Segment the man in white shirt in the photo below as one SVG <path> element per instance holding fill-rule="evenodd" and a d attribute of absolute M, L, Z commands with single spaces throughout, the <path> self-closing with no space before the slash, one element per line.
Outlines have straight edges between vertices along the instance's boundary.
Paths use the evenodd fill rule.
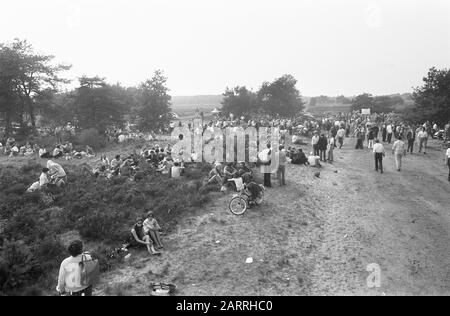
<path fill-rule="evenodd" d="M 61 295 L 67 294 L 71 296 L 92 296 L 92 285 L 87 286 L 85 285 L 81 285 L 81 281 L 80 262 L 82 261 L 83 251 L 83 245 L 81 241 L 74 241 L 69 245 L 68 250 L 71 256 L 67 258 L 61 263 L 59 273 L 57 290 Z M 90 260 L 92 259 L 90 255 L 86 254 L 85 256 L 85 260 Z"/>
<path fill-rule="evenodd" d="M 450 181 L 450 143 L 448 143 L 447 146 L 448 150 L 447 148 L 446 155 L 446 163 L 449 169 L 448 181 Z"/>
<path fill-rule="evenodd" d="M 312 141 L 311 143 L 313 147 L 313 152 L 315 156 L 319 156 L 319 148 L 318 143 L 320 138 L 318 132 L 315 132 L 313 138 L 312 136 Z"/>
<path fill-rule="evenodd" d="M 395 161 L 397 169 L 397 171 L 401 171 L 402 163 L 402 159 L 405 154 L 406 156 L 406 151 L 405 144 L 403 141 L 401 136 L 399 136 L 397 141 L 394 144 L 392 148 L 392 152 L 395 156 Z"/>
<path fill-rule="evenodd" d="M 428 136 L 428 132 L 427 134 L 426 129 L 424 126 L 421 131 L 417 135 L 419 143 L 419 153 L 421 153 L 423 147 L 424 151 L 424 154 L 426 154 L 426 143 Z"/>
<path fill-rule="evenodd" d="M 385 155 L 385 151 L 384 146 L 380 143 L 378 139 L 376 139 L 373 147 L 373 151 L 375 159 L 375 171 L 379 172 L 378 171 L 379 168 L 382 174 L 383 172 L 383 158 Z"/>
<path fill-rule="evenodd" d="M 339 144 L 339 149 L 341 149 L 343 145 L 343 141 L 345 137 L 346 133 L 346 131 L 342 126 L 337 132 L 337 137 Z"/>
<path fill-rule="evenodd" d="M 390 124 L 386 127 L 387 133 L 387 140 L 389 144 L 391 143 L 393 131 L 393 128 L 391 124 Z"/>

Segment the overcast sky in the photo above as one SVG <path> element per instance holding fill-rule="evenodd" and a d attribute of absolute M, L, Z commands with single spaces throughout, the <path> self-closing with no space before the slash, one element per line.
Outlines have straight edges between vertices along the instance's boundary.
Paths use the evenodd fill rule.
<path fill-rule="evenodd" d="M 168 83 L 172 95 L 221 94 L 227 86 L 244 85 L 257 90 L 263 81 L 270 81 L 287 73 L 294 75 L 298 81 L 297 87 L 303 95 L 355 95 L 365 92 L 380 94 L 411 92 L 411 87 L 419 85 L 430 67 L 446 68 L 450 67 L 450 0 L 444 0 L 291 0 L 104 0 L 15 0 L 2 2 L 0 20 L 0 42 L 12 41 L 16 37 L 28 40 L 38 51 L 55 55 L 59 61 L 74 65 L 68 76 L 75 79 L 82 75 L 99 75 L 107 78 L 108 82 L 132 86 L 150 77 L 155 69 L 162 69 L 169 78 Z"/>

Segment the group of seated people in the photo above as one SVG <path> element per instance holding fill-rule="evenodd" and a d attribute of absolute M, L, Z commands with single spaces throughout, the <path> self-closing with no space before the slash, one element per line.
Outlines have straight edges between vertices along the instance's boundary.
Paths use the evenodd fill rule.
<path fill-rule="evenodd" d="M 243 184 L 245 183 L 249 183 L 253 181 L 253 171 L 249 168 L 245 162 L 233 163 L 228 163 L 224 165 L 222 163 L 216 162 L 213 167 L 209 174 L 208 180 L 208 184 L 217 184 L 221 186 L 221 190 L 224 191 L 229 187 L 231 187 L 234 189 L 239 190 L 239 186 Z M 237 182 L 230 181 L 228 180 L 234 179 L 239 179 L 242 178 L 242 184 L 237 180 Z"/>
<path fill-rule="evenodd" d="M 131 230 L 131 234 L 123 248 L 142 247 L 146 247 L 148 251 L 151 255 L 160 255 L 161 253 L 157 251 L 164 248 L 161 241 L 160 233 L 162 230 L 154 216 L 153 212 L 147 209 L 147 213 L 145 221 L 142 217 L 137 218 L 136 223 Z"/>
<path fill-rule="evenodd" d="M 55 186 L 60 187 L 64 186 L 67 182 L 67 175 L 64 169 L 60 164 L 56 163 L 51 160 L 47 160 L 47 166 L 43 169 L 38 181 L 34 182 L 27 190 L 27 192 L 34 192 L 50 186 Z"/>
<path fill-rule="evenodd" d="M 299 148 L 289 147 L 287 153 L 286 153 L 292 164 L 303 165 L 308 165 L 312 167 L 320 167 L 320 157 L 315 155 L 312 151 L 307 157 L 306 155 L 301 148 Z"/>
<path fill-rule="evenodd" d="M 116 155 L 111 161 L 104 155 L 102 156 L 93 170 L 93 174 L 96 176 L 105 176 L 106 178 L 110 178 L 114 176 L 123 176 L 128 177 L 133 180 L 137 180 L 140 172 L 152 169 L 163 174 L 166 174 L 173 178 L 178 178 L 182 175 L 184 167 L 184 162 L 175 160 L 172 157 L 172 150 L 170 144 L 163 148 L 156 144 L 154 147 L 147 147 L 137 146 L 132 152 L 132 153 L 122 158 L 122 155 Z"/>
<path fill-rule="evenodd" d="M 95 157 L 94 150 L 88 145 L 82 149 L 79 148 L 74 150 L 74 146 L 69 141 L 64 144 L 60 144 L 56 145 L 53 151 L 49 152 L 44 148 L 39 148 L 39 157 L 45 159 L 49 159 L 51 158 L 56 159 L 64 157 L 67 161 L 73 158 L 81 159 L 85 157 Z"/>
<path fill-rule="evenodd" d="M 14 138 L 10 137 L 6 141 L 4 146 L 2 142 L 0 142 L 0 153 L 4 154 L 4 155 L 9 157 L 26 156 L 30 156 L 34 154 L 39 148 L 36 144 L 32 145 L 29 141 L 24 144 L 19 144 Z"/>
<path fill-rule="evenodd" d="M 9 137 L 4 144 L 0 141 L 0 153 L 1 153 L 9 157 L 16 157 L 31 156 L 37 153 L 41 159 L 56 159 L 64 157 L 68 160 L 75 158 L 80 159 L 86 157 L 94 157 L 95 155 L 94 150 L 90 146 L 86 145 L 86 147 L 82 149 L 74 149 L 74 146 L 69 142 L 62 144 L 57 144 L 52 151 L 48 151 L 45 147 L 41 147 L 37 144 L 32 144 L 31 142 L 27 142 L 24 144 L 19 144 L 13 137 Z"/>

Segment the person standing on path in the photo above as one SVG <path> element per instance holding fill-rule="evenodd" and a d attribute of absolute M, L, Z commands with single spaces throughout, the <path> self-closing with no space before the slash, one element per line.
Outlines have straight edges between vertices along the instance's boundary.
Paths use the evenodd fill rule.
<path fill-rule="evenodd" d="M 362 126 L 361 128 L 358 128 L 356 133 L 357 137 L 357 141 L 355 149 L 364 149 L 364 144 L 363 146 L 364 138 L 364 134 L 362 130 Z"/>
<path fill-rule="evenodd" d="M 450 181 L 450 143 L 447 144 L 446 159 L 446 163 L 449 169 L 448 181 Z"/>
<path fill-rule="evenodd" d="M 383 124 L 382 129 L 382 141 L 385 142 L 386 142 L 387 134 L 387 129 L 386 124 Z"/>
<path fill-rule="evenodd" d="M 332 134 L 328 139 L 328 155 L 327 159 L 329 163 L 332 163 L 334 159 L 334 155 L 333 153 L 335 146 L 335 136 L 334 138 Z"/>
<path fill-rule="evenodd" d="M 368 147 L 369 149 L 373 148 L 375 136 L 374 129 L 372 128 L 370 128 L 368 134 Z"/>
<path fill-rule="evenodd" d="M 406 136 L 408 142 L 407 153 L 408 153 L 412 154 L 413 152 L 414 143 L 415 139 L 415 135 L 413 129 L 410 127 L 409 126 Z"/>
<path fill-rule="evenodd" d="M 271 166 L 271 158 L 272 152 L 271 145 L 272 144 L 268 143 L 267 148 L 262 151 L 259 155 L 259 159 L 261 160 L 260 172 L 265 175 L 264 176 L 264 185 L 266 188 L 271 187 L 271 171 L 272 173 Z"/>
<path fill-rule="evenodd" d="M 419 132 L 417 136 L 419 141 L 419 153 L 421 153 L 423 147 L 424 153 L 425 155 L 426 153 L 426 149 L 428 134 L 425 127 L 424 126 L 420 132 Z"/>
<path fill-rule="evenodd" d="M 321 134 L 321 135 L 318 142 L 318 148 L 320 152 L 320 161 L 326 162 L 326 152 L 328 144 L 328 141 L 324 134 Z"/>
<path fill-rule="evenodd" d="M 343 127 L 343 126 L 338 130 L 337 134 L 337 138 L 339 145 L 339 149 L 341 149 L 343 145 L 344 139 L 346 135 L 346 131 Z"/>
<path fill-rule="evenodd" d="M 279 151 L 275 153 L 275 159 L 278 164 L 277 173 L 278 178 L 280 186 L 282 186 L 286 185 L 285 178 L 285 166 L 287 161 L 286 156 L 286 154 L 283 146 L 279 146 Z"/>
<path fill-rule="evenodd" d="M 383 158 L 385 155 L 385 151 L 384 146 L 380 143 L 378 139 L 376 139 L 373 147 L 373 151 L 375 159 L 375 172 L 376 170 L 378 173 L 379 168 L 382 174 L 384 170 L 383 167 Z"/>
<path fill-rule="evenodd" d="M 318 145 L 319 139 L 320 138 L 318 132 L 315 132 L 313 137 L 312 138 L 312 142 L 313 152 L 315 156 L 319 156 L 319 149 Z"/>
<path fill-rule="evenodd" d="M 394 154 L 396 166 L 398 171 L 400 172 L 402 167 L 402 159 L 404 155 L 406 155 L 405 143 L 403 141 L 401 136 L 399 136 L 397 140 L 398 141 L 395 141 L 393 146 L 392 149 L 392 153 Z"/>
<path fill-rule="evenodd" d="M 392 140 L 393 128 L 391 124 L 389 124 L 389 126 L 388 124 L 386 128 L 387 134 L 387 140 L 389 144 L 390 144 Z"/>

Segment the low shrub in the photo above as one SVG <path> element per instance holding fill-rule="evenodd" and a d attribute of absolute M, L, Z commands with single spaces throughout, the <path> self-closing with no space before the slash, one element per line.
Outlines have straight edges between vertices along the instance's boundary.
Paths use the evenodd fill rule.
<path fill-rule="evenodd" d="M 209 192 L 215 189 L 211 186 L 202 187 L 202 180 L 210 169 L 202 167 L 189 170 L 185 177 L 180 179 L 172 179 L 153 171 L 146 172 L 140 181 L 133 182 L 124 177 L 109 179 L 91 177 L 83 174 L 79 166 L 64 166 L 70 176 L 68 185 L 61 189 L 55 188 L 33 193 L 25 193 L 28 186 L 37 179 L 41 171 L 41 166 L 35 162 L 31 162 L 21 167 L 0 166 L 0 221 L 2 225 L 2 232 L 0 238 L 0 294 L 23 294 L 25 288 L 33 287 L 29 292 L 37 295 L 43 291 L 52 291 L 60 262 L 69 255 L 57 236 L 76 229 L 83 240 L 91 245 L 98 245 L 92 249 L 100 260 L 101 270 L 106 271 L 123 260 L 120 255 L 115 255 L 114 250 L 126 240 L 137 216 L 143 216 L 147 208 L 152 209 L 162 228 L 167 231 L 171 231 L 182 217 L 193 208 L 201 206 L 209 200 Z"/>

